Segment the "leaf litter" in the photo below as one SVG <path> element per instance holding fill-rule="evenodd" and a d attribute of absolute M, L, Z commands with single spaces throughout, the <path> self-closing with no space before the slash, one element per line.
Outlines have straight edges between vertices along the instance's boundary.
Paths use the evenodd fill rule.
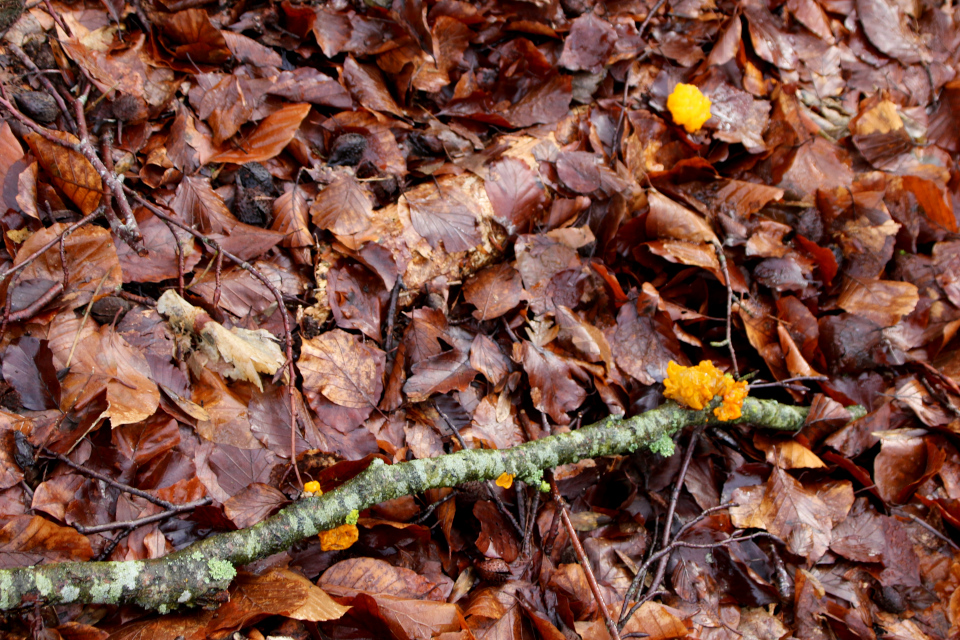
<path fill-rule="evenodd" d="M 812 406 L 805 430 L 791 438 L 743 427 L 680 436 L 673 456 L 649 452 L 570 465 L 553 473 L 590 572 L 576 558 L 556 504 L 518 481 L 430 492 L 371 508 L 346 528 L 242 568 L 221 609 L 154 616 L 133 608 L 61 607 L 54 616 L 14 618 L 5 633 L 117 638 L 298 637 L 610 637 L 587 574 L 612 611 L 639 601 L 627 588 L 670 528 L 684 536 L 663 565 L 659 592 L 641 602 L 622 630 L 655 638 L 952 638 L 960 625 L 960 390 L 958 262 L 960 33 L 952 6 L 882 0 L 755 2 L 561 0 L 553 3 L 367 2 L 224 4 L 90 2 L 30 4 L 2 38 L 6 66 L 0 145 L 3 321 L 0 330 L 0 564 L 158 558 L 215 533 L 255 525 L 301 494 L 302 483 L 328 493 L 378 457 L 394 463 L 469 448 L 505 448 L 617 414 L 633 415 L 662 404 L 669 368 L 710 360 L 721 374 L 751 373 L 751 395 Z M 157 501 L 194 507 L 165 514 Z M 854 403 L 868 413 L 848 423 Z"/>

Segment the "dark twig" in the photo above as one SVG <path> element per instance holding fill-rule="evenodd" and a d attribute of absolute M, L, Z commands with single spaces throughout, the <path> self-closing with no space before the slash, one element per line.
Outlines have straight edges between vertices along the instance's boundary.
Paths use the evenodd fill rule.
<path fill-rule="evenodd" d="M 825 381 L 829 378 L 825 376 L 797 376 L 774 382 L 756 382 L 748 385 L 750 389 L 788 386 L 789 383 L 803 381 Z"/>
<path fill-rule="evenodd" d="M 189 226 L 185 224 L 175 217 L 167 214 L 159 207 L 128 187 L 124 187 L 136 201 L 145 207 L 157 217 L 184 230 L 215 251 L 221 253 L 241 268 L 247 271 L 261 282 L 271 292 L 277 303 L 284 333 L 286 364 L 288 371 L 287 393 L 289 402 L 290 415 L 290 427 L 292 431 L 296 431 L 297 413 L 294 392 L 296 381 L 296 373 L 293 355 L 293 341 L 290 324 L 282 294 L 270 280 L 251 264 L 237 256 L 225 250 L 216 242 Z M 297 461 L 294 435 L 292 437 L 291 460 L 297 480 L 298 486 L 302 488 L 303 484 Z"/>
<path fill-rule="evenodd" d="M 560 494 L 552 473 L 550 471 L 549 478 L 553 500 L 560 513 L 560 517 L 571 541 L 578 560 L 584 572 L 585 576 L 599 608 L 609 634 L 613 640 L 620 640 L 620 632 L 607 607 L 603 595 L 597 582 L 592 568 L 571 521 L 562 497 Z"/>
<path fill-rule="evenodd" d="M 734 378 L 739 379 L 740 376 L 736 354 L 732 341 L 732 314 L 733 296 L 732 285 L 728 268 L 727 261 L 724 251 L 719 242 L 714 242 L 713 245 L 719 261 L 725 282 L 727 296 L 726 321 L 726 337 L 724 342 L 715 346 L 722 346 L 724 343 L 728 348 L 734 373 Z"/>
<path fill-rule="evenodd" d="M 671 541 L 672 525 L 678 500 L 683 487 L 684 480 L 687 472 L 702 429 L 701 427 L 694 427 L 671 497 L 666 514 L 661 548 L 669 550 Z M 636 597 L 646 573 L 638 571 L 627 592 L 622 606 L 619 627 L 621 631 L 632 613 L 627 613 L 627 608 L 631 600 Z M 665 574 L 670 554 L 664 554 L 659 562 L 655 576 L 648 590 L 653 591 L 658 590 Z"/>
<path fill-rule="evenodd" d="M 421 514 L 410 522 L 414 524 L 419 524 L 423 522 L 440 506 L 456 496 L 457 492 L 455 490 L 431 504 Z"/>
<path fill-rule="evenodd" d="M 110 190 L 120 209 L 125 221 L 119 228 L 121 240 L 128 244 L 138 255 L 146 256 L 146 250 L 143 244 L 143 237 L 129 204 L 123 192 L 123 187 L 112 171 L 108 170 L 91 143 L 88 134 L 82 99 L 75 99 L 74 103 L 79 137 L 78 141 L 74 142 L 58 136 L 51 130 L 41 126 L 25 115 L 6 98 L 0 98 L 0 105 L 22 124 L 53 143 L 80 153 L 94 168 L 103 182 Z"/>
<path fill-rule="evenodd" d="M 27 307 L 19 311 L 11 313 L 4 319 L 4 322 L 16 322 L 30 319 L 40 311 L 45 306 L 64 291 L 64 286 L 63 282 L 55 282 L 46 292 Z"/>
<path fill-rule="evenodd" d="M 43 451 L 50 456 L 56 459 L 82 474 L 92 478 L 96 479 L 116 488 L 123 492 L 140 497 L 156 505 L 168 510 L 176 507 L 177 505 L 157 497 L 147 492 L 117 481 L 105 475 L 93 470 L 87 468 L 71 460 L 67 457 L 44 448 Z"/>
<path fill-rule="evenodd" d="M 60 94 L 46 75 L 40 70 L 29 56 L 18 46 L 12 43 L 5 43 L 8 48 L 20 61 L 27 69 L 36 74 L 37 79 L 44 88 L 54 99 L 67 125 L 73 132 L 77 132 L 77 126 L 72 114 Z"/>
<path fill-rule="evenodd" d="M 953 541 L 924 520 L 912 514 L 899 514 L 908 518 L 930 532 L 938 538 L 945 542 L 955 550 L 960 552 L 960 547 Z"/>
<path fill-rule="evenodd" d="M 499 510 L 512 526 L 517 536 L 521 541 L 524 537 L 524 530 L 509 511 L 489 482 L 483 484 L 486 488 L 489 496 L 496 504 Z M 456 439 L 460 445 L 462 450 L 467 450 L 467 446 L 462 436 L 446 415 L 435 402 L 434 407 Z"/>
<path fill-rule="evenodd" d="M 76 525 L 73 526 L 78 532 L 85 535 L 119 529 L 133 529 L 140 526 L 168 518 L 174 515 L 195 509 L 200 506 L 210 504 L 213 500 L 209 497 L 201 499 L 181 505 L 174 505 L 170 508 L 162 512 L 133 520 L 109 523 L 87 527 Z"/>

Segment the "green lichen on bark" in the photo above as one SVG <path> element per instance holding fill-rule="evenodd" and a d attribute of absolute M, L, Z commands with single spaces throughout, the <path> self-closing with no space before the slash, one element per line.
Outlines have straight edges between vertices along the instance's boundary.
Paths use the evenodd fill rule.
<path fill-rule="evenodd" d="M 453 487 L 467 482 L 492 480 L 507 472 L 543 489 L 539 480 L 544 470 L 588 458 L 631 453 L 639 449 L 659 448 L 663 453 L 675 434 L 686 426 L 746 424 L 787 431 L 799 431 L 805 421 L 808 409 L 747 397 L 741 419 L 724 423 L 714 416 L 710 406 L 701 411 L 686 409 L 671 402 L 634 418 L 609 417 L 587 427 L 502 450 L 470 450 L 388 466 L 376 458 L 366 470 L 331 493 L 299 500 L 270 518 L 247 529 L 213 536 L 162 558 L 147 561 L 64 563 L 0 570 L 0 611 L 13 609 L 34 598 L 51 603 L 135 603 L 145 608 L 169 612 L 179 606 L 205 604 L 227 587 L 237 572 L 234 568 L 285 550 L 300 540 L 341 525 L 366 508 L 402 496 L 420 493 L 432 488 Z M 862 417 L 866 412 L 857 406 L 849 409 L 854 418 Z"/>

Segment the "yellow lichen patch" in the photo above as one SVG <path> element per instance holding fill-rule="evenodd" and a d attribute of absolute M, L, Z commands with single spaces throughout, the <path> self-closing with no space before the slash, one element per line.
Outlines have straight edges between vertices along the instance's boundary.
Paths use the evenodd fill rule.
<path fill-rule="evenodd" d="M 497 478 L 496 483 L 499 486 L 505 489 L 508 489 L 513 485 L 514 475 L 507 473 L 503 473 Z"/>
<path fill-rule="evenodd" d="M 667 107 L 671 114 L 675 123 L 684 126 L 687 132 L 693 133 L 699 130 L 705 122 L 711 118 L 711 109 L 712 101 L 702 94 L 697 86 L 679 83 L 667 99 Z"/>
<path fill-rule="evenodd" d="M 666 397 L 692 409 L 701 410 L 716 396 L 723 396 L 722 405 L 714 409 L 714 414 L 721 420 L 726 421 L 738 419 L 742 414 L 742 404 L 748 393 L 746 381 L 736 381 L 728 374 L 724 374 L 709 361 L 703 361 L 695 367 L 685 367 L 670 361 L 667 368 L 668 377 L 664 381 L 665 388 L 664 393 Z"/>
<path fill-rule="evenodd" d="M 357 541 L 359 536 L 358 528 L 353 524 L 345 524 L 333 529 L 321 532 L 319 536 L 322 551 L 334 551 L 347 549 Z"/>
<path fill-rule="evenodd" d="M 309 481 L 304 484 L 304 493 L 314 495 L 322 495 L 321 484 L 317 481 Z"/>

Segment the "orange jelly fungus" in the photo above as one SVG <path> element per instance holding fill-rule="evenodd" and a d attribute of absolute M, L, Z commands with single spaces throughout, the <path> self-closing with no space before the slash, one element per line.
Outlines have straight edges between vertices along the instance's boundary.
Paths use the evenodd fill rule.
<path fill-rule="evenodd" d="M 710 99 L 703 95 L 699 88 L 693 85 L 680 83 L 674 89 L 667 99 L 667 107 L 670 112 L 675 123 L 684 127 L 688 133 L 696 133 L 706 121 L 710 119 L 712 114 L 710 110 L 712 103 Z"/>
<path fill-rule="evenodd" d="M 725 374 L 715 367 L 712 362 L 704 360 L 694 367 L 685 367 L 670 361 L 667 368 L 668 377 L 664 381 L 665 388 L 664 393 L 665 397 L 672 399 L 683 405 L 696 410 L 702 410 L 715 396 L 722 396 L 722 404 L 714 409 L 715 416 L 724 422 L 741 418 L 743 401 L 748 395 L 747 383 L 743 381 L 735 381 L 729 374 Z"/>
<path fill-rule="evenodd" d="M 358 528 L 354 525 L 350 524 L 345 524 L 333 529 L 321 532 L 319 536 L 322 551 L 334 551 L 347 549 L 357 541 L 359 536 Z"/>

